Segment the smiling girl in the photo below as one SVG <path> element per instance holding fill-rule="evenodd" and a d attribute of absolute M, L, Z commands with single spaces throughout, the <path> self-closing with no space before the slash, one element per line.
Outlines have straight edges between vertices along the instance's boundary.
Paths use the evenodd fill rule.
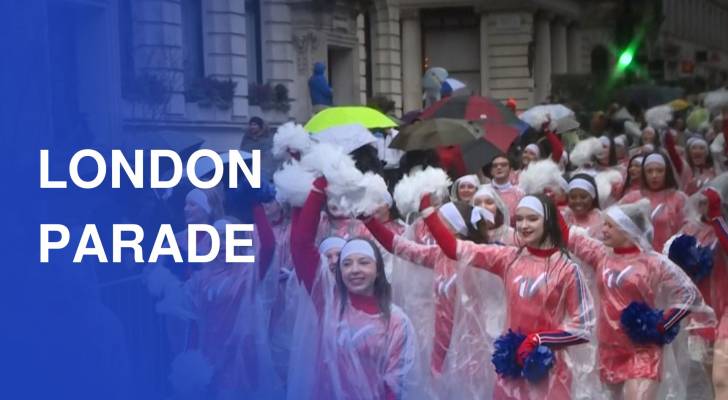
<path fill-rule="evenodd" d="M 568 200 L 569 206 L 561 211 L 567 224 L 571 226 L 578 226 L 588 230 L 593 237 L 597 237 L 600 233 L 601 229 L 602 219 L 596 182 L 589 174 L 577 174 L 570 179 L 568 189 Z"/>

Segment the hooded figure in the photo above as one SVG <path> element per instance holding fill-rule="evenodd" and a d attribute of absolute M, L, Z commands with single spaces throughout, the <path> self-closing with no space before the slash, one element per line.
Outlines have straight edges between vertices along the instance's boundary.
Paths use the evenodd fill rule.
<path fill-rule="evenodd" d="M 333 105 L 333 94 L 331 89 L 325 76 L 326 66 L 320 62 L 314 64 L 314 71 L 308 82 L 312 106 L 329 106 Z"/>
<path fill-rule="evenodd" d="M 714 314 L 704 303 L 697 289 L 684 272 L 664 256 L 652 250 L 651 239 L 653 229 L 650 220 L 650 200 L 644 199 L 636 203 L 609 207 L 604 213 L 603 241 L 594 240 L 583 228 L 571 227 L 567 248 L 587 266 L 593 269 L 600 301 L 597 325 L 598 357 L 599 374 L 602 382 L 610 385 L 625 398 L 666 398 L 680 389 L 677 380 L 663 378 L 677 374 L 676 365 L 668 364 L 667 360 L 673 360 L 671 352 L 680 350 L 650 342 L 644 343 L 633 340 L 624 325 L 624 311 L 635 303 L 643 303 L 652 308 L 660 308 L 664 313 L 657 329 L 665 335 L 687 315 L 692 312 L 688 330 L 715 325 Z M 676 353 L 675 358 L 680 361 L 680 355 Z"/>

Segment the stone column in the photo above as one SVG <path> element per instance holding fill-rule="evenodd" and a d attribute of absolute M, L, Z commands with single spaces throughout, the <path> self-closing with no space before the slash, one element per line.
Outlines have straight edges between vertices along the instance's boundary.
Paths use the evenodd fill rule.
<path fill-rule="evenodd" d="M 402 38 L 401 39 L 402 88 L 403 96 L 403 112 L 406 112 L 422 108 L 422 43 L 421 26 L 419 16 L 419 10 L 402 10 L 400 13 Z"/>
<path fill-rule="evenodd" d="M 489 82 L 489 66 L 490 68 L 488 53 L 488 14 L 484 12 L 481 12 L 480 17 L 480 67 L 481 89 L 481 96 L 488 96 L 490 91 Z"/>
<path fill-rule="evenodd" d="M 581 58 L 582 54 L 581 49 L 581 33 L 577 25 L 571 25 L 567 31 L 567 43 L 568 51 L 567 49 L 568 65 L 568 73 L 573 74 L 582 72 L 581 63 Z"/>
<path fill-rule="evenodd" d="M 543 102 L 550 93 L 551 85 L 551 42 L 550 19 L 550 15 L 539 13 L 536 17 L 535 60 L 534 66 L 535 90 L 535 96 L 534 101 L 536 105 Z"/>
<path fill-rule="evenodd" d="M 552 57 L 552 74 L 565 74 L 567 71 L 567 35 L 565 22 L 560 19 L 556 19 L 552 25 L 551 45 Z"/>

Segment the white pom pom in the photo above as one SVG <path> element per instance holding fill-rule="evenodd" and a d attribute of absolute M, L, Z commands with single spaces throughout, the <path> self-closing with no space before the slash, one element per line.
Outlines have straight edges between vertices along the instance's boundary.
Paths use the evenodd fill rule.
<path fill-rule="evenodd" d="M 275 158 L 282 159 L 287 159 L 290 157 L 289 152 L 297 152 L 301 154 L 307 153 L 312 145 L 313 142 L 303 126 L 289 122 L 282 125 L 278 128 L 276 133 L 273 137 L 272 153 Z"/>
<path fill-rule="evenodd" d="M 604 148 L 601 142 L 598 138 L 588 138 L 577 143 L 570 155 L 570 160 L 572 164 L 578 167 L 582 167 L 589 163 L 593 163 L 594 159 Z"/>
<path fill-rule="evenodd" d="M 660 105 L 662 106 L 657 106 L 650 109 L 645 112 L 645 119 L 649 125 L 655 129 L 662 129 L 667 128 L 668 124 L 673 118 L 672 114 L 673 112 L 672 108 L 668 105 Z"/>
<path fill-rule="evenodd" d="M 550 187 L 560 186 L 560 182 L 562 175 L 558 165 L 550 159 L 546 159 L 530 163 L 527 169 L 521 172 L 519 179 L 519 185 L 524 192 L 529 195 L 541 194 L 545 188 Z"/>
<path fill-rule="evenodd" d="M 406 218 L 409 214 L 418 212 L 421 198 L 425 193 L 431 193 L 439 200 L 445 199 L 448 195 L 447 189 L 452 183 L 446 173 L 441 169 L 429 167 L 424 170 L 418 171 L 410 175 L 404 176 L 395 187 L 394 192 L 394 199 L 401 214 Z"/>
<path fill-rule="evenodd" d="M 624 126 L 624 130 L 628 135 L 634 137 L 632 138 L 638 141 L 642 134 L 642 131 L 637 123 L 633 121 L 625 121 Z"/>
<path fill-rule="evenodd" d="M 728 105 L 728 90 L 722 89 L 708 93 L 705 97 L 703 101 L 705 107 L 710 110 L 711 114 L 719 114 L 722 108 Z"/>
<path fill-rule="evenodd" d="M 205 395 L 212 380 L 213 374 L 213 368 L 201 352 L 197 351 L 187 351 L 176 356 L 171 365 L 171 371 L 169 376 L 169 380 L 176 394 L 181 398 L 201 398 Z"/>
<path fill-rule="evenodd" d="M 603 209 L 608 206 L 613 188 L 623 180 L 620 171 L 610 170 L 609 171 L 601 172 L 594 177 L 599 197 L 599 204 Z"/>
<path fill-rule="evenodd" d="M 326 191 L 328 196 L 334 198 L 343 196 L 349 191 L 358 186 L 363 178 L 363 174 L 356 168 L 354 160 L 339 147 L 328 143 L 318 143 L 313 146 L 307 154 L 302 157 L 301 164 L 309 170 L 322 172 L 328 183 Z"/>
<path fill-rule="evenodd" d="M 276 200 L 280 203 L 287 203 L 295 207 L 301 207 L 304 203 L 308 195 L 312 188 L 312 183 L 316 177 L 315 173 L 305 168 L 297 160 L 291 160 L 274 173 L 273 179 L 277 190 L 276 195 Z"/>
<path fill-rule="evenodd" d="M 360 198 L 350 199 L 351 207 L 351 214 L 356 216 L 361 215 L 371 216 L 378 208 L 385 204 L 389 203 L 392 199 L 390 195 L 385 181 L 381 176 L 370 172 L 366 172 L 359 186 L 363 188 L 363 194 Z"/>
<path fill-rule="evenodd" d="M 181 281 L 165 267 L 161 265 L 152 266 L 146 276 L 146 282 L 149 293 L 153 296 L 158 297 L 162 296 L 170 287 L 181 286 Z"/>

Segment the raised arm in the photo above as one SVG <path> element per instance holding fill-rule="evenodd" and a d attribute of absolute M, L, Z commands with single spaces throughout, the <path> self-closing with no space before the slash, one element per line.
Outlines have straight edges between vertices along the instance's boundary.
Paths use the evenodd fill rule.
<path fill-rule="evenodd" d="M 564 149 L 563 145 L 557 135 L 551 130 L 546 130 L 545 136 L 551 147 L 552 151 L 551 157 L 554 162 L 558 164 L 562 157 Z"/>
<path fill-rule="evenodd" d="M 259 277 L 262 279 L 266 274 L 273 258 L 276 246 L 275 236 L 262 205 L 256 204 L 253 208 L 253 219 L 257 232 L 260 243 L 260 246 L 258 251 L 259 273 Z"/>
<path fill-rule="evenodd" d="M 321 211 L 326 201 L 325 189 L 327 184 L 325 178 L 319 177 L 313 183 L 314 187 L 309 194 L 300 212 L 296 213 L 295 217 L 292 222 L 290 243 L 292 260 L 298 276 L 307 288 L 310 293 L 320 264 L 320 255 L 315 244 L 316 233 L 320 220 Z"/>
<path fill-rule="evenodd" d="M 676 172 L 680 175 L 682 173 L 684 166 L 682 159 L 678 153 L 676 148 L 676 144 L 674 136 L 668 131 L 665 135 L 665 146 L 669 156 L 675 167 Z"/>
<path fill-rule="evenodd" d="M 419 265 L 430 268 L 434 268 L 437 257 L 441 252 L 440 247 L 433 245 L 425 245 L 410 241 L 401 236 L 397 235 L 374 218 L 370 218 L 364 221 L 365 225 L 369 231 L 380 244 L 389 252 L 400 258 Z"/>
<path fill-rule="evenodd" d="M 707 216 L 713 228 L 719 243 L 724 252 L 728 253 L 728 225 L 722 214 L 722 200 L 720 195 L 714 188 L 706 188 L 703 192 L 708 201 L 708 211 Z"/>
<path fill-rule="evenodd" d="M 600 263 L 604 261 L 608 255 L 608 250 L 606 245 L 599 241 L 588 236 L 588 233 L 585 229 L 574 226 L 572 226 L 570 230 L 569 239 L 567 246 L 568 250 L 581 260 L 583 264 L 581 265 L 587 264 L 591 269 L 596 269 Z"/>

